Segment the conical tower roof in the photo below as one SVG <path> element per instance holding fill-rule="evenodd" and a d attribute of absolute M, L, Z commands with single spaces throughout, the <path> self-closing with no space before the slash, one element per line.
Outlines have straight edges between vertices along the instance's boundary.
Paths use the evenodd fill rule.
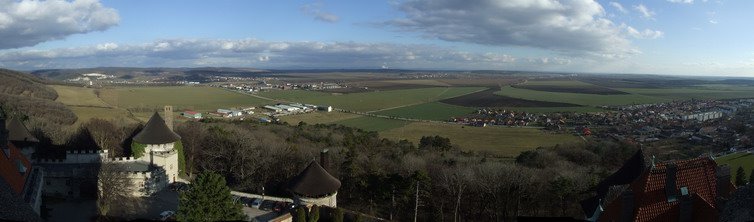
<path fill-rule="evenodd" d="M 153 116 L 149 120 L 146 124 L 143 130 L 136 135 L 133 139 L 135 141 L 142 144 L 164 144 L 174 142 L 180 139 L 181 137 L 168 128 L 165 122 L 156 111 Z"/>
<path fill-rule="evenodd" d="M 321 197 L 335 193 L 341 187 L 341 182 L 330 174 L 321 166 L 316 161 L 312 161 L 304 170 L 290 181 L 289 188 L 292 191 L 297 194 L 309 197 Z"/>
<path fill-rule="evenodd" d="M 9 131 L 9 135 L 8 139 L 9 141 L 30 142 L 39 142 L 38 139 L 31 135 L 27 128 L 25 127 L 21 121 L 15 118 L 11 118 L 7 124 L 7 130 Z"/>

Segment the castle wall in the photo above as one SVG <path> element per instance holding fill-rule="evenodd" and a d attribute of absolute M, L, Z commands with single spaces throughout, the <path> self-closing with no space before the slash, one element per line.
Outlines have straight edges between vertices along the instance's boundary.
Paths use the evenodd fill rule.
<path fill-rule="evenodd" d="M 294 203 L 300 205 L 304 205 L 311 206 L 309 205 L 328 206 L 333 208 L 337 208 L 337 192 L 329 196 L 318 198 L 313 198 L 305 197 L 294 194 Z"/>
<path fill-rule="evenodd" d="M 165 171 L 168 181 L 168 183 L 172 183 L 176 181 L 178 177 L 178 171 L 179 173 L 178 164 L 178 152 L 173 150 L 169 152 L 152 152 L 151 157 L 154 165 L 158 167 L 162 167 Z"/>

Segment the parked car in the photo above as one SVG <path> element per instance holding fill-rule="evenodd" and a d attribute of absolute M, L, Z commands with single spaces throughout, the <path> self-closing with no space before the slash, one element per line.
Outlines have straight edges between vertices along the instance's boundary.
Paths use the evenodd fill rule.
<path fill-rule="evenodd" d="M 259 209 L 262 210 L 272 210 L 275 204 L 275 201 L 269 200 L 264 200 L 260 206 Z"/>
<path fill-rule="evenodd" d="M 242 197 L 240 199 L 241 204 L 246 207 L 251 207 L 251 206 L 253 202 L 256 198 Z"/>
<path fill-rule="evenodd" d="M 175 213 L 174 211 L 162 211 L 164 212 L 160 213 L 160 219 L 161 221 L 165 221 L 170 219 L 174 219 Z"/>
<path fill-rule="evenodd" d="M 254 199 L 252 202 L 251 207 L 259 209 L 262 203 L 262 200 L 260 199 Z"/>

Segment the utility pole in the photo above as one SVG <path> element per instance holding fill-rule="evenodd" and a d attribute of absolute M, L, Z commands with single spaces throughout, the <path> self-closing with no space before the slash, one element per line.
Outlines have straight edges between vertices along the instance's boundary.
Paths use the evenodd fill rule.
<path fill-rule="evenodd" d="M 418 209 L 419 199 L 419 183 L 417 180 L 416 189 L 415 203 L 415 207 L 414 222 L 418 221 L 417 220 Z"/>

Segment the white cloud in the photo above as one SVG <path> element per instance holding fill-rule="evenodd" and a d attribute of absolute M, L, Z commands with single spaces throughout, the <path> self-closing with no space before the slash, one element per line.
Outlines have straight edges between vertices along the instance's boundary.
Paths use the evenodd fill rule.
<path fill-rule="evenodd" d="M 301 7 L 302 12 L 307 15 L 311 16 L 316 20 L 317 20 L 330 23 L 334 23 L 340 21 L 340 17 L 334 14 L 327 12 L 321 11 L 322 5 L 321 3 L 315 3 L 313 4 L 307 4 Z"/>
<path fill-rule="evenodd" d="M 99 31 L 103 31 L 118 24 L 119 16 L 115 9 L 104 7 L 98 0 L 76 0 L 72 1 L 56 0 L 41 1 L 27 0 L 0 0 L 0 49 L 5 49 L 32 46 L 42 42 L 64 38 L 70 35 Z"/>
<path fill-rule="evenodd" d="M 644 4 L 634 5 L 634 9 L 641 14 L 642 17 L 646 19 L 654 19 L 655 12 L 654 12 L 649 9 L 644 5 L 642 5 Z"/>
<path fill-rule="evenodd" d="M 718 21 L 714 19 L 712 19 L 708 21 L 710 22 L 708 23 L 714 24 L 718 24 Z"/>
<path fill-rule="evenodd" d="M 666 0 L 669 2 L 674 3 L 678 3 L 693 4 L 694 2 L 694 0 Z M 706 2 L 706 0 L 703 1 Z"/>
<path fill-rule="evenodd" d="M 620 3 L 616 2 L 610 2 L 609 4 L 613 7 L 620 12 L 624 14 L 628 12 L 629 11 L 625 9 Z"/>
<path fill-rule="evenodd" d="M 409 0 L 397 5 L 398 9 L 405 13 L 405 17 L 388 21 L 384 23 L 401 31 L 421 33 L 424 37 L 455 42 L 466 42 L 485 45 L 506 46 L 522 46 L 546 49 L 569 55 L 611 57 L 624 57 L 638 52 L 621 33 L 621 29 L 606 17 L 606 12 L 600 4 L 592 0 L 578 0 L 568 1 L 546 0 L 534 1 L 526 0 L 478 1 L 473 4 L 460 0 Z"/>
<path fill-rule="evenodd" d="M 8 50 L 0 51 L 0 66 L 21 69 L 64 68 L 107 66 L 166 67 L 215 66 L 275 67 L 290 68 L 295 67 L 318 68 L 377 68 L 386 63 L 396 67 L 409 68 L 462 68 L 473 69 L 508 66 L 518 61 L 516 57 L 500 53 L 477 53 L 460 51 L 429 45 L 377 43 L 333 42 L 301 42 L 265 41 L 254 39 L 226 40 L 212 40 L 174 39 L 172 40 L 162 40 L 141 44 L 126 44 L 106 43 L 83 47 L 63 48 L 43 50 Z"/>
<path fill-rule="evenodd" d="M 642 39 L 653 39 L 660 38 L 664 36 L 664 32 L 656 30 L 645 29 L 641 31 L 637 30 L 634 28 L 630 26 L 625 26 L 626 28 L 626 32 L 631 36 L 635 38 Z"/>

